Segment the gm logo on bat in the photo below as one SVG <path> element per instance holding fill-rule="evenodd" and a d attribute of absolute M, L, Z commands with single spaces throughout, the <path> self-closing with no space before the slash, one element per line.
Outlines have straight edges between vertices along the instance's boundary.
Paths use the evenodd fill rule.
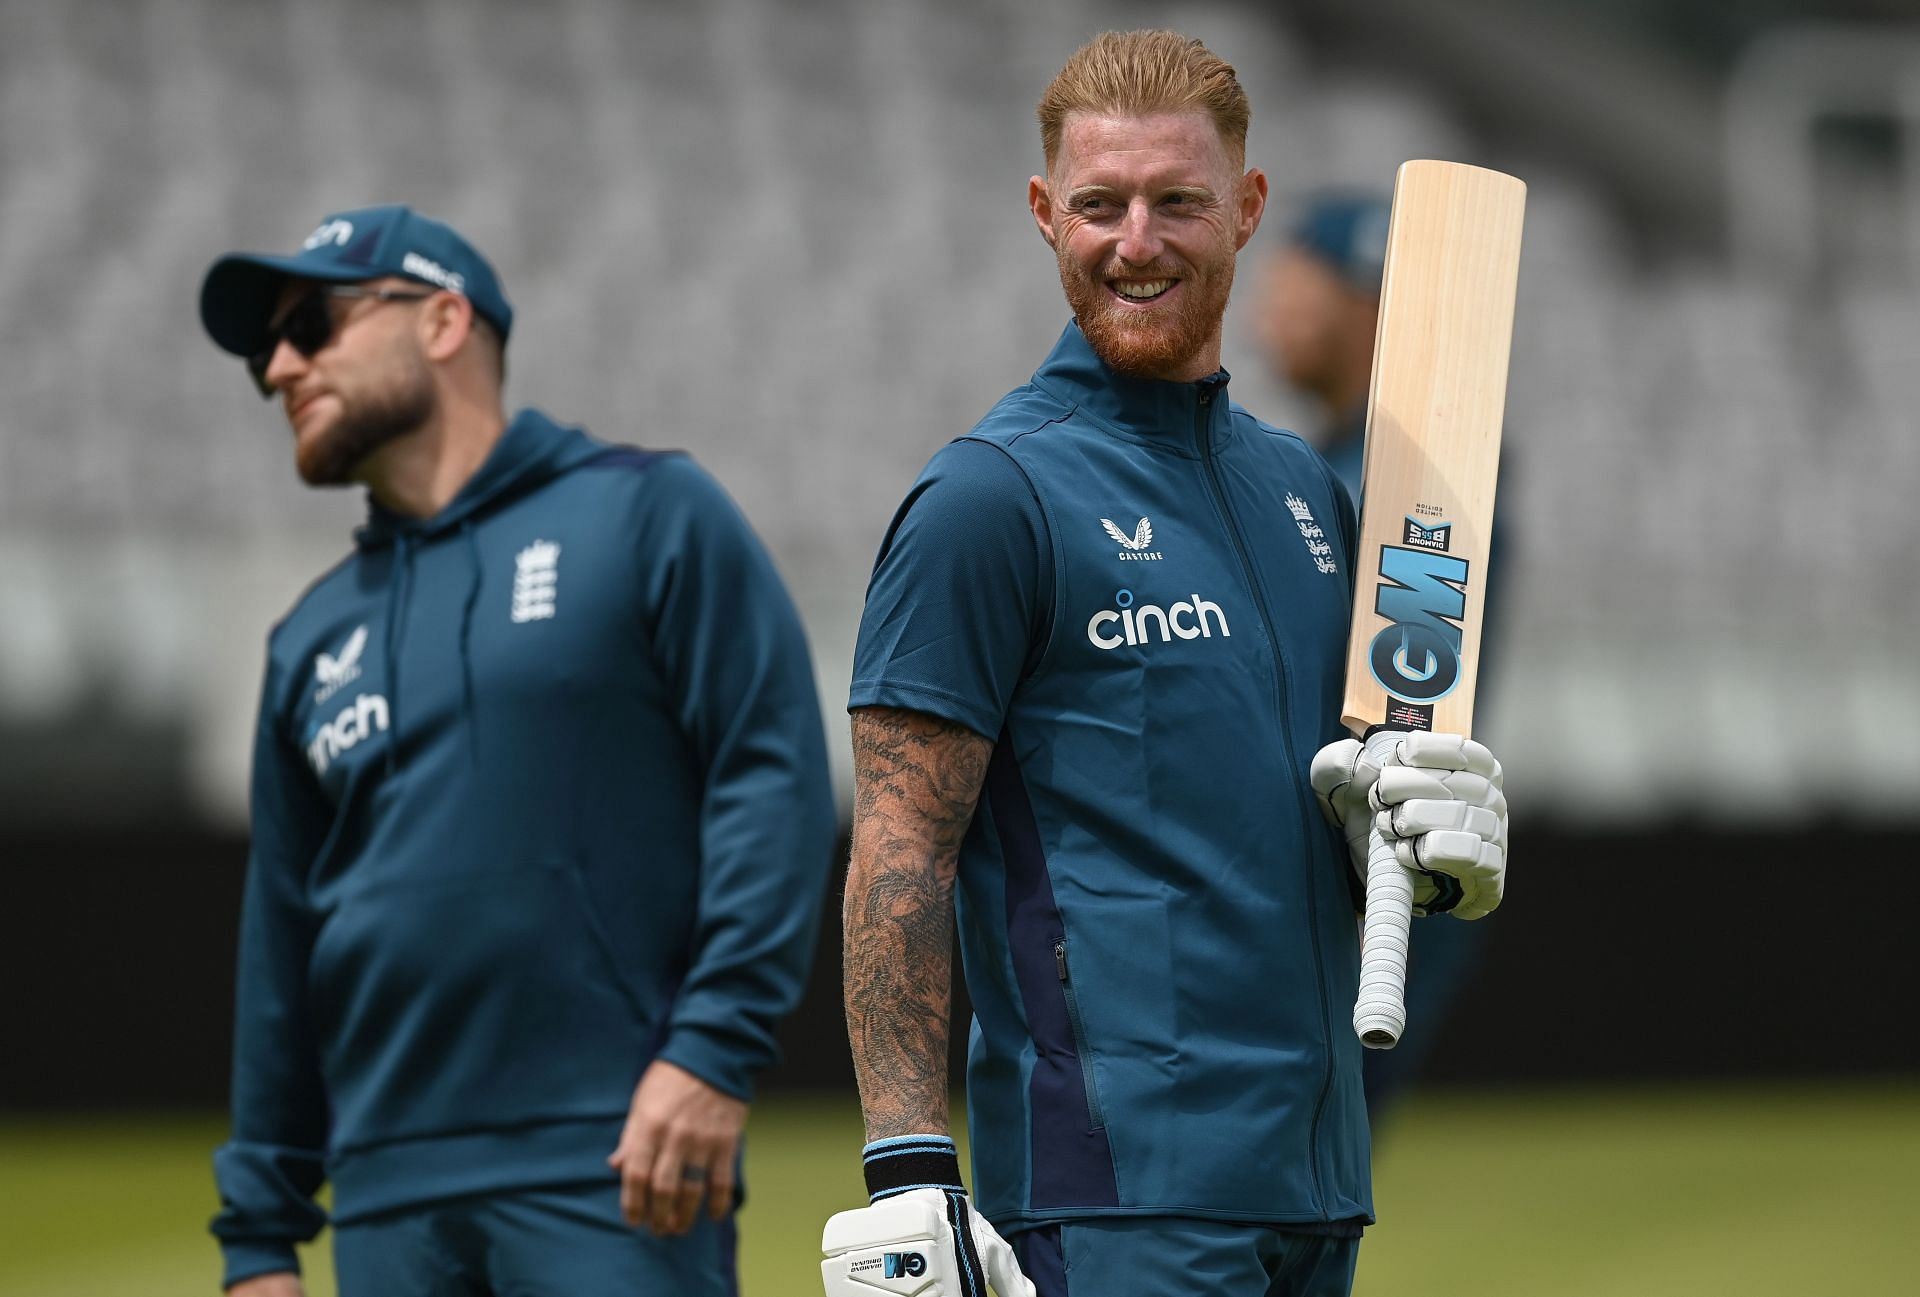
<path fill-rule="evenodd" d="M 926 1273 L 927 1265 L 924 1255 L 918 1252 L 894 1253 L 884 1253 L 884 1277 L 888 1279 L 907 1277 L 918 1277 Z"/>
<path fill-rule="evenodd" d="M 1377 632 L 1369 648 L 1369 668 L 1375 680 L 1393 697 L 1419 703 L 1431 703 L 1449 694 L 1459 682 L 1462 668 L 1462 629 L 1470 564 L 1450 553 L 1451 523 L 1425 524 L 1408 517 L 1401 546 L 1382 546 L 1374 611 L 1391 624 Z"/>

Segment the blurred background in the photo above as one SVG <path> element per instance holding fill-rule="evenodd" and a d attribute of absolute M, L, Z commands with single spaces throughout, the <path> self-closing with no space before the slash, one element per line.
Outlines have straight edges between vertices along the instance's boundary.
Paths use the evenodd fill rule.
<path fill-rule="evenodd" d="M 1248 157 L 1274 184 L 1267 227 L 1244 254 L 1225 353 L 1237 398 L 1270 421 L 1317 434 L 1321 416 L 1259 349 L 1260 276 L 1299 202 L 1328 186 L 1386 191 L 1401 159 L 1437 155 L 1515 172 L 1530 184 L 1502 493 L 1505 623 L 1482 730 L 1508 767 L 1519 871 L 1457 1015 L 1381 1132 L 1380 1224 L 1362 1255 L 1361 1293 L 1911 1292 L 1920 1136 L 1910 864 L 1920 817 L 1920 510 L 1920 6 L 1909 0 L 1220 0 L 1211 3 L 507 0 L 0 0 L 0 1293 L 208 1293 L 216 1280 L 207 1153 L 220 1137 L 250 731 L 266 629 L 346 546 L 361 499 L 297 484 L 281 417 L 201 334 L 194 305 L 205 265 L 229 248 L 289 251 L 329 210 L 401 200 L 454 223 L 493 259 L 517 308 L 508 397 L 615 440 L 688 448 L 726 483 L 771 547 L 811 629 L 840 790 L 847 796 L 844 691 L 867 569 L 887 518 L 926 457 L 1032 371 L 1066 319 L 1052 263 L 1023 206 L 1026 177 L 1041 166 L 1031 105 L 1070 50 L 1103 27 L 1176 26 L 1235 63 L 1255 105 Z M 833 926 L 756 1123 L 747 1292 L 808 1293 L 821 1206 L 855 1201 L 857 1116 L 838 1011 Z"/>

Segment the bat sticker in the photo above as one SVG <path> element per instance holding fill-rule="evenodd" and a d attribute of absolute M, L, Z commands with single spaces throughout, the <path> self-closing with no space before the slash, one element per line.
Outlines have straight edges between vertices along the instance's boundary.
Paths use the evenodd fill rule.
<path fill-rule="evenodd" d="M 1412 547 L 1442 552 L 1448 551 L 1450 547 L 1452 523 L 1441 523 L 1429 526 L 1421 523 L 1412 517 L 1406 517 L 1403 535 L 1403 544 Z"/>
<path fill-rule="evenodd" d="M 1450 694 L 1462 675 L 1462 627 L 1470 565 L 1464 558 L 1425 549 L 1382 546 L 1379 574 L 1383 581 L 1376 587 L 1375 612 L 1391 624 L 1374 635 L 1367 657 L 1373 677 L 1392 698 L 1414 704 L 1430 704 Z"/>

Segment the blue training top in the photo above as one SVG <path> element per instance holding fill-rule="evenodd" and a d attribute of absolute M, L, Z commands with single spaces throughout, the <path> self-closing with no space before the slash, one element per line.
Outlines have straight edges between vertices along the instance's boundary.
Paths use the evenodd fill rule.
<path fill-rule="evenodd" d="M 982 798 L 961 853 L 957 905 L 965 974 L 974 1006 L 968 1092 L 976 1200 L 998 1225 L 1105 1214 L 1179 1214 L 1350 1233 L 1371 1216 L 1368 1137 L 1352 1016 L 1359 949 L 1345 846 L 1318 811 L 1306 776 L 1315 750 L 1337 737 L 1351 594 L 1352 504 L 1321 458 L 1295 435 L 1266 426 L 1227 401 L 1225 372 L 1197 384 L 1137 380 L 1108 370 L 1073 324 L 1029 383 L 1006 396 L 971 433 L 937 452 L 894 518 L 873 573 L 858 644 L 850 705 L 912 708 L 997 739 Z"/>
<path fill-rule="evenodd" d="M 271 636 L 254 761 L 251 850 L 241 931 L 231 1141 L 215 1155 L 228 1281 L 293 1266 L 293 1245 L 325 1222 L 312 1194 L 331 1178 L 336 1221 L 473 1192 L 605 1180 L 636 1081 L 652 1059 L 667 1059 L 741 1099 L 775 1056 L 773 1025 L 800 997 L 836 832 L 818 702 L 801 625 L 769 558 L 723 490 L 687 456 L 608 446 L 530 410 L 517 416 L 472 481 L 433 519 L 406 521 L 375 507 L 352 555 L 308 591 Z"/>

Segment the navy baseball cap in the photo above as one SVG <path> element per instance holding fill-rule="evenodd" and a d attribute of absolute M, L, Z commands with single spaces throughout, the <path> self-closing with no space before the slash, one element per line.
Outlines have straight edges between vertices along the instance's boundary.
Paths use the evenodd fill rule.
<path fill-rule="evenodd" d="M 465 295 L 478 315 L 492 324 L 503 340 L 511 333 L 512 309 L 489 262 L 451 227 L 399 204 L 349 210 L 328 216 L 291 256 L 236 252 L 218 259 L 209 269 L 201 290 L 200 311 L 204 327 L 218 346 L 231 353 L 249 358 L 263 349 L 267 327 L 280 290 L 289 277 L 332 283 L 355 283 L 388 276 L 402 276 Z"/>
<path fill-rule="evenodd" d="M 1325 263 L 1354 289 L 1377 296 L 1381 287 L 1390 215 L 1389 203 L 1375 195 L 1362 193 L 1328 194 L 1317 195 L 1306 202 L 1289 235 L 1293 244 Z"/>

